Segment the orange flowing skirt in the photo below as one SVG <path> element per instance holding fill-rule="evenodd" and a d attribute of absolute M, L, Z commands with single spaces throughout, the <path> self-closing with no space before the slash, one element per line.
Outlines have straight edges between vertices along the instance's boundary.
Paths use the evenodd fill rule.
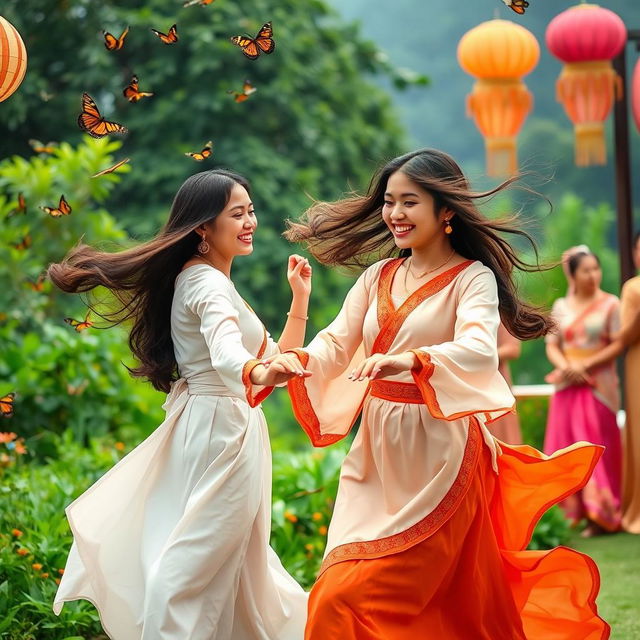
<path fill-rule="evenodd" d="M 548 460 L 532 447 L 502 445 L 504 454 L 499 457 L 499 476 L 491 470 L 489 453 L 486 447 L 466 494 L 457 511 L 435 533 L 406 550 L 373 559 L 344 560 L 325 569 L 311 590 L 305 640 L 601 640 L 609 637 L 610 626 L 598 616 L 595 600 L 599 587 L 599 573 L 591 558 L 563 546 L 547 551 L 525 551 L 537 520 L 548 507 L 584 486 L 603 450 L 592 446 L 572 446 Z"/>

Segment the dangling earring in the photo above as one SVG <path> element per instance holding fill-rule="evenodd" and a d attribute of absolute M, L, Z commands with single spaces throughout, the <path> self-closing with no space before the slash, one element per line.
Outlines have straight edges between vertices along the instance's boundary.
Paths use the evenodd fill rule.
<path fill-rule="evenodd" d="M 452 233 L 453 229 L 450 223 L 450 220 L 446 220 L 446 225 L 444 230 L 445 234 L 449 235 Z"/>
<path fill-rule="evenodd" d="M 197 248 L 198 253 L 202 255 L 206 255 L 209 252 L 210 248 L 209 244 L 208 244 L 205 239 L 203 235 L 201 241 L 198 245 Z"/>

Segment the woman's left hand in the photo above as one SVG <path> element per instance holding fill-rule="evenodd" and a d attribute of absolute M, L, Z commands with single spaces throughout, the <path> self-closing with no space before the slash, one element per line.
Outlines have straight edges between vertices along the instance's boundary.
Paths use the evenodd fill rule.
<path fill-rule="evenodd" d="M 288 260 L 287 277 L 294 297 L 309 297 L 311 292 L 311 286 L 312 268 L 308 260 L 302 256 L 293 253 Z"/>
<path fill-rule="evenodd" d="M 410 370 L 415 367 L 417 358 L 413 352 L 408 351 L 403 353 L 395 355 L 375 354 L 364 360 L 350 373 L 349 379 L 356 381 L 363 380 L 368 377 L 372 380 Z"/>

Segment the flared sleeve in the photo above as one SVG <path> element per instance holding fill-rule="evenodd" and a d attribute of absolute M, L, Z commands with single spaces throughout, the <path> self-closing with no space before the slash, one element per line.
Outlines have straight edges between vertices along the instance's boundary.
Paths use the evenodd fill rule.
<path fill-rule="evenodd" d="M 494 275 L 487 267 L 461 284 L 457 309 L 453 340 L 435 345 L 421 347 L 413 350 L 418 362 L 412 373 L 413 379 L 420 390 L 426 405 L 434 418 L 452 421 L 468 415 L 478 415 L 486 424 L 514 410 L 514 398 L 505 380 L 498 370 L 497 337 L 499 321 L 497 286 Z"/>
<path fill-rule="evenodd" d="M 349 372 L 365 357 L 363 342 L 363 327 L 365 316 L 375 296 L 375 287 L 381 266 L 386 260 L 373 265 L 363 272 L 348 293 L 341 309 L 335 319 L 313 339 L 305 349 L 290 350 L 297 354 L 304 366 L 313 373 L 311 377 L 291 379 L 287 384 L 295 416 L 309 437 L 313 445 L 319 447 L 333 444 L 347 435 L 359 415 L 367 391 L 368 381 L 353 381 L 348 379 Z"/>
<path fill-rule="evenodd" d="M 188 302 L 188 308 L 200 318 L 200 331 L 208 347 L 212 366 L 227 387 L 237 396 L 247 401 L 253 408 L 270 394 L 273 388 L 253 385 L 250 379 L 251 372 L 260 362 L 243 344 L 238 311 L 233 302 L 233 294 L 232 285 L 222 273 L 208 270 L 206 274 L 201 275 L 194 284 L 193 294 Z M 278 348 L 272 341 L 271 350 Z"/>

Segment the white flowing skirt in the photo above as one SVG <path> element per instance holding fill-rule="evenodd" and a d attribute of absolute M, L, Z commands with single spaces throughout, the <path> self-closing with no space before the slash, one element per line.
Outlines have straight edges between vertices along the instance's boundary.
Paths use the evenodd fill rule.
<path fill-rule="evenodd" d="M 262 411 L 237 398 L 223 395 L 191 395 L 184 380 L 176 382 L 166 402 L 167 418 L 159 428 L 65 510 L 75 538 L 53 606 L 57 614 L 67 600 L 87 599 L 97 607 L 105 632 L 114 640 L 303 640 L 308 596 L 284 569 L 270 545 L 271 455 L 266 424 Z"/>

